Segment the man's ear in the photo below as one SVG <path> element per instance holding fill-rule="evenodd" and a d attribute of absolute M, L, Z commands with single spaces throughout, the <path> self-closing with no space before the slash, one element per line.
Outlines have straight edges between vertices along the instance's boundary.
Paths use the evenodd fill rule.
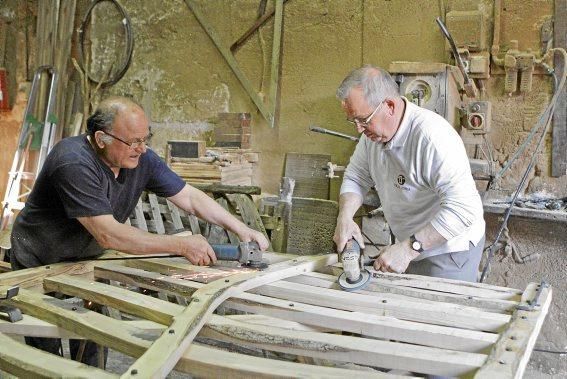
<path fill-rule="evenodd" d="M 94 134 L 94 141 L 98 148 L 102 148 L 101 149 L 105 147 L 105 143 L 103 142 L 102 137 L 104 134 L 104 132 L 100 131 L 96 131 Z"/>

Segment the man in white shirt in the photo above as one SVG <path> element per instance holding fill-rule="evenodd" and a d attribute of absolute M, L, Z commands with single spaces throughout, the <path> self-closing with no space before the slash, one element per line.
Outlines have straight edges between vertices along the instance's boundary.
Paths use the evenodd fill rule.
<path fill-rule="evenodd" d="M 347 241 L 353 238 L 364 248 L 361 230 L 352 218 L 361 205 L 363 197 L 374 185 L 381 200 L 384 213 L 397 242 L 383 249 L 373 265 L 375 269 L 387 272 L 408 273 L 477 282 L 477 273 L 484 245 L 485 226 L 482 203 L 471 174 L 468 158 L 462 141 L 457 133 L 445 119 L 433 112 L 419 107 L 400 96 L 398 86 L 386 71 L 374 66 L 365 66 L 350 73 L 336 91 L 349 122 L 354 124 L 361 137 L 344 175 L 339 202 L 339 212 L 334 238 L 338 252 L 342 251 Z"/>

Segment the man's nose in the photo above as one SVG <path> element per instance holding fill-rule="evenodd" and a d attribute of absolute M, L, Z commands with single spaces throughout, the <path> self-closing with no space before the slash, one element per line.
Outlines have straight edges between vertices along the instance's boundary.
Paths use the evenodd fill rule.
<path fill-rule="evenodd" d="M 134 149 L 135 151 L 140 153 L 142 154 L 146 152 L 147 148 L 146 144 L 144 143 L 141 144 Z"/>

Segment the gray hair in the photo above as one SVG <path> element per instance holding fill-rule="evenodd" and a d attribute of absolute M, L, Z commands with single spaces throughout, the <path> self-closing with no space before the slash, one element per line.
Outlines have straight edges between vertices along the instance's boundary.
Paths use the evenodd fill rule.
<path fill-rule="evenodd" d="M 349 97 L 350 93 L 353 88 L 361 88 L 365 99 L 370 107 L 375 107 L 388 98 L 397 98 L 400 96 L 399 91 L 399 87 L 387 71 L 375 66 L 370 65 L 366 65 L 354 70 L 344 79 L 337 90 L 336 94 L 337 98 L 343 101 Z"/>
<path fill-rule="evenodd" d="M 121 97 L 111 97 L 102 101 L 92 115 L 87 119 L 87 133 L 93 137 L 96 131 L 103 131 L 112 132 L 113 124 L 116 117 L 119 113 L 133 106 L 142 109 L 140 105 L 129 99 Z M 111 136 L 105 135 L 100 138 L 106 144 L 111 144 L 114 140 Z"/>

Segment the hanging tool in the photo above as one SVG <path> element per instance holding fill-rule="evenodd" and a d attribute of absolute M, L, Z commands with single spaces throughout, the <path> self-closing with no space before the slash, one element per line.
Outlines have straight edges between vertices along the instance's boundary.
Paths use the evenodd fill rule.
<path fill-rule="evenodd" d="M 443 34 L 447 39 L 451 48 L 452 53 L 454 57 L 458 67 L 462 74 L 464 79 L 464 88 L 466 93 L 468 97 L 472 98 L 476 98 L 478 95 L 478 90 L 474 82 L 470 78 L 465 67 L 460 55 L 458 51 L 455 43 L 447 28 L 441 19 L 437 16 L 436 21 L 440 28 Z"/>
<path fill-rule="evenodd" d="M 343 265 L 343 273 L 339 276 L 338 281 L 340 288 L 346 291 L 353 291 L 363 289 L 369 282 L 370 276 L 370 272 L 364 268 L 363 262 L 364 258 L 360 246 L 356 240 L 352 239 L 347 242 L 343 250 L 340 255 L 340 260 Z"/>
<path fill-rule="evenodd" d="M 268 267 L 268 262 L 262 258 L 263 254 L 257 242 L 252 241 L 250 242 L 241 242 L 238 244 L 212 244 L 211 246 L 218 260 L 229 261 L 235 261 L 241 263 L 243 267 L 256 268 L 262 270 Z M 150 255 L 139 255 L 124 257 L 115 257 L 94 259 L 99 261 L 122 260 L 145 259 L 172 258 L 183 257 L 183 255 L 173 254 L 154 254 Z"/>
<path fill-rule="evenodd" d="M 21 194 L 21 179 L 28 179 L 35 180 L 42 167 L 47 155 L 53 146 L 55 137 L 57 120 L 55 114 L 56 91 L 58 76 L 54 67 L 45 65 L 38 68 L 35 72 L 27 105 L 25 110 L 17 148 L 9 174 L 2 210 L 2 223 L 0 229 L 4 229 L 11 221 L 12 209 L 22 209 L 24 204 L 21 200 L 27 196 L 31 189 Z M 35 172 L 23 172 L 30 150 L 39 150 Z M 43 98 L 39 95 L 41 80 L 44 75 L 49 76 L 48 91 L 45 104 L 39 104 L 38 99 Z M 43 118 L 34 116 L 33 111 L 38 110 L 45 110 Z"/>
<path fill-rule="evenodd" d="M 347 139 L 354 141 L 358 141 L 359 139 L 360 138 L 356 137 L 338 132 L 327 129 L 313 125 L 308 129 L 311 131 L 320 133 L 325 134 L 327 134 Z"/>

